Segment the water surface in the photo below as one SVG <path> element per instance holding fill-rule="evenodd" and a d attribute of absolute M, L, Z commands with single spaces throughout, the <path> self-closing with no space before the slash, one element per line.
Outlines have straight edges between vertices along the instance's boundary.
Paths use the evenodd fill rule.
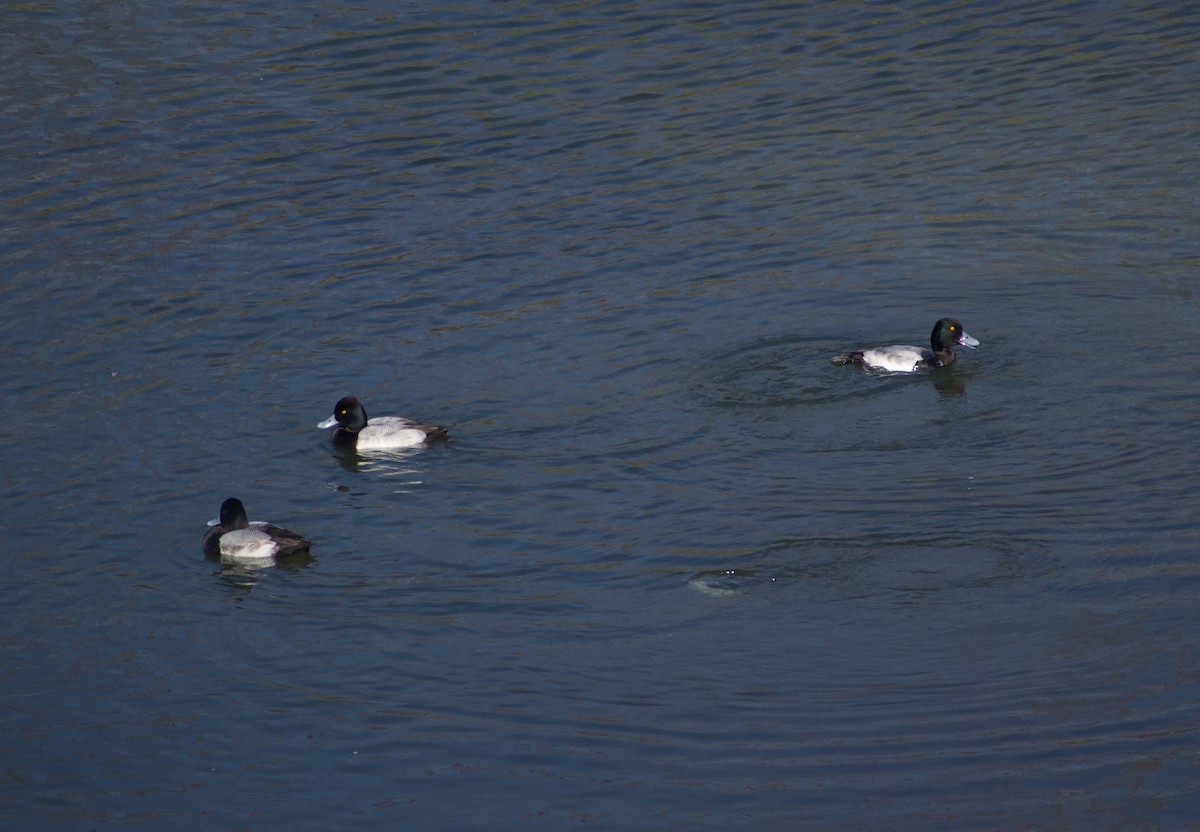
<path fill-rule="evenodd" d="M 610 828 L 1168 829 L 1190 825 L 1200 804 L 1195 497 L 1196 305 L 1200 15 L 1191 10 L 1077 5 L 630 4 L 390 6 L 75 3 L 11 8 L 0 38 L 8 73 L 0 183 L 0 312 L 10 339 L 0 384 L 8 405 L 0 503 L 6 516 L 0 802 L 10 829 Z M 199 551 L 205 523 L 227 497 L 314 540 L 311 558 L 263 570 L 210 563 Z M 341 454 L 314 426 L 349 392 L 373 412 L 455 423 L 452 442 L 400 455 Z M 828 363 L 834 352 L 881 343 L 920 343 L 940 316 L 956 315 L 983 346 L 937 374 L 883 378 Z"/>

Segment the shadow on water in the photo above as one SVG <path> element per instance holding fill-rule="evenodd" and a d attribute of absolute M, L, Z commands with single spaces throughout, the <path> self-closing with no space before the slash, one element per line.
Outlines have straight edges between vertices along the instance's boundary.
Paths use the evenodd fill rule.
<path fill-rule="evenodd" d="M 439 442 L 432 446 L 422 446 L 404 449 L 360 451 L 352 446 L 323 439 L 317 449 L 308 452 L 315 456 L 320 456 L 332 461 L 343 471 L 358 475 L 369 475 L 387 483 L 396 493 L 408 492 L 424 484 L 425 467 L 419 463 L 426 454 L 439 452 L 450 446 L 451 442 Z M 349 491 L 349 485 L 336 485 L 334 490 Z"/>
<path fill-rule="evenodd" d="M 298 572 L 316 565 L 319 561 L 309 552 L 303 552 L 266 563 L 244 563 L 223 561 L 219 555 L 205 555 L 205 560 L 220 567 L 213 574 L 215 587 L 235 599 L 242 599 L 249 595 L 271 571 L 277 569 L 283 572 Z"/>

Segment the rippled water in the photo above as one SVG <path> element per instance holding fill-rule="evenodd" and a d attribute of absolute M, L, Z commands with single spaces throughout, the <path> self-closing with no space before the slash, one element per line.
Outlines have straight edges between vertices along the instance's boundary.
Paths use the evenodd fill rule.
<path fill-rule="evenodd" d="M 1200 805 L 1195 492 L 1200 104 L 1200 12 L 1115 5 L 597 4 L 309 5 L 27 4 L 3 12 L 0 51 L 9 67 L 0 173 L 0 310 L 9 344 L 0 386 L 8 403 L 0 495 L 6 521 L 0 799 L 6 829 L 612 828 L 1167 829 L 1193 825 Z M 206 522 L 227 496 L 315 541 L 311 557 L 262 570 L 209 563 L 199 550 Z M 373 412 L 455 423 L 452 442 L 405 454 L 345 455 L 313 427 L 348 392 Z M 884 378 L 828 363 L 834 352 L 881 343 L 919 343 L 943 314 L 958 316 L 983 347 L 935 374 Z"/>

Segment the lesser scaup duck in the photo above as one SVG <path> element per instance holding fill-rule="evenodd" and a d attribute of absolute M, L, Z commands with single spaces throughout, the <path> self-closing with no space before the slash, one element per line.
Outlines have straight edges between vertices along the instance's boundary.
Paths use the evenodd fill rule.
<path fill-rule="evenodd" d="M 893 372 L 909 373 L 925 368 L 938 368 L 954 363 L 955 357 L 951 347 L 962 346 L 976 350 L 981 342 L 967 334 L 960 322 L 952 318 L 943 318 L 936 323 L 930 337 L 931 349 L 914 346 L 902 345 L 883 346 L 863 351 L 848 352 L 833 356 L 832 363 L 840 365 L 857 364 L 870 368 Z"/>
<path fill-rule="evenodd" d="M 416 423 L 403 417 L 387 416 L 368 419 L 365 409 L 359 399 L 354 396 L 346 396 L 335 404 L 332 416 L 316 425 L 319 429 L 333 428 L 332 439 L 336 442 L 351 445 L 360 450 L 383 450 L 415 447 L 430 441 L 447 438 L 449 427 Z"/>
<path fill-rule="evenodd" d="M 228 498 L 221 504 L 219 520 L 210 521 L 211 528 L 205 534 L 202 545 L 204 554 L 230 560 L 251 561 L 262 561 L 307 552 L 311 545 L 309 541 L 293 532 L 263 521 L 249 522 L 242 502 L 235 498 Z"/>

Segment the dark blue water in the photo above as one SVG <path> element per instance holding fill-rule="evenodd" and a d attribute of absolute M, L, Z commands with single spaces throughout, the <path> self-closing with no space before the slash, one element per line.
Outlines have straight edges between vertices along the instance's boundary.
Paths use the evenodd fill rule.
<path fill-rule="evenodd" d="M 1179 829 L 1200 813 L 1196 491 L 1200 136 L 1200 13 L 1191 8 L 1088 4 L 455 5 L 97 4 L 27 4 L 0 12 L 0 51 L 6 71 L 0 161 L 0 314 L 7 337 L 0 388 L 4 395 L 0 804 L 5 830 L 178 829 Z M 314 540 L 311 557 L 263 569 L 205 561 L 199 541 L 225 496 Z M 452 442 L 402 454 L 346 455 L 313 427 L 349 392 L 372 412 L 454 423 Z M 956 315 L 983 346 L 937 373 L 885 378 L 828 363 L 835 352 L 883 343 L 920 343 L 940 316 Z"/>

